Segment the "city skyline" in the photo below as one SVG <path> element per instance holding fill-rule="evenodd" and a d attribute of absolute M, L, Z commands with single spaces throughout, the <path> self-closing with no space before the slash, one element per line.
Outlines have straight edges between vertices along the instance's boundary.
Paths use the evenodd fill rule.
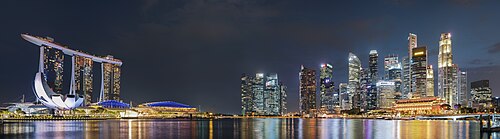
<path fill-rule="evenodd" d="M 293 1 L 287 2 L 193 2 L 189 1 L 179 2 L 146 1 L 129 4 L 125 3 L 103 3 L 101 8 L 98 3 L 68 2 L 66 6 L 61 6 L 56 3 L 33 2 L 5 3 L 6 7 L 1 9 L 3 18 L 10 19 L 4 23 L 5 30 L 0 33 L 0 40 L 4 54 L 0 56 L 4 65 L 0 71 L 0 75 L 4 77 L 0 83 L 0 94 L 7 96 L 0 99 L 0 103 L 6 103 L 25 94 L 29 100 L 34 100 L 31 90 L 32 73 L 37 69 L 38 50 L 19 38 L 20 33 L 32 33 L 36 35 L 53 37 L 56 41 L 67 45 L 72 48 L 101 55 L 112 54 L 127 63 L 122 67 L 121 90 L 120 94 L 124 101 L 136 104 L 153 100 L 174 100 L 195 106 L 201 106 L 202 110 L 236 114 L 241 113 L 239 80 L 242 73 L 277 73 L 287 88 L 288 112 L 298 111 L 299 76 L 300 64 L 315 70 L 318 76 L 320 63 L 330 63 L 333 67 L 333 80 L 335 88 L 339 90 L 339 83 L 348 83 L 347 58 L 350 51 L 359 57 L 362 67 L 368 67 L 368 57 L 370 50 L 378 50 L 378 77 L 384 77 L 383 58 L 390 54 L 399 55 L 400 62 L 408 52 L 408 33 L 418 34 L 418 46 L 427 46 L 429 65 L 433 65 L 435 85 L 437 91 L 439 41 L 440 33 L 452 32 L 453 38 L 453 64 L 457 64 L 462 70 L 467 72 L 469 89 L 472 81 L 489 80 L 494 96 L 500 96 L 500 80 L 494 77 L 500 77 L 500 39 L 496 34 L 500 29 L 494 27 L 500 24 L 499 10 L 495 7 L 498 3 L 463 1 L 449 1 L 432 4 L 421 2 L 404 2 L 388 1 L 380 3 L 368 3 L 356 8 L 357 3 L 341 2 L 326 2 L 310 3 Z M 43 11 L 46 15 L 33 17 L 29 15 Z M 169 6 L 176 10 L 163 10 L 161 6 Z M 68 81 L 70 76 L 64 72 L 63 80 Z M 98 94 L 98 89 L 95 85 L 93 94 Z M 349 15 L 341 14 L 349 11 Z"/>

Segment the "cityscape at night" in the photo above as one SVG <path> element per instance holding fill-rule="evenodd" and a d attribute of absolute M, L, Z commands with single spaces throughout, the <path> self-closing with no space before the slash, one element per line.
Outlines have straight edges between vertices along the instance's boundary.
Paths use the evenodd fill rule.
<path fill-rule="evenodd" d="M 180 0 L 141 0 L 132 2 L 70 1 L 66 2 L 46 1 L 6 1 L 0 10 L 3 28 L 0 32 L 0 44 L 2 48 L 0 76 L 0 138 L 381 138 L 500 138 L 500 26 L 500 2 L 463 0 L 422 1 L 406 0 L 346 1 L 302 1 Z"/>

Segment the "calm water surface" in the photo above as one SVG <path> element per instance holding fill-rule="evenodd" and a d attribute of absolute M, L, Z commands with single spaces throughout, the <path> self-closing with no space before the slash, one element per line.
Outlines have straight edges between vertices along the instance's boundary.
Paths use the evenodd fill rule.
<path fill-rule="evenodd" d="M 425 121 L 411 120 L 407 121 L 395 120 L 348 119 L 229 119 L 207 120 L 142 120 L 135 119 L 131 120 L 113 120 L 91 121 L 30 121 L 11 123 L 4 123 L 0 130 L 1 138 L 113 138 L 210 138 L 309 138 L 377 138 L 381 139 L 400 138 L 416 138 L 420 139 L 429 138 L 498 138 L 500 137 L 497 133 L 489 134 L 479 132 L 479 124 L 474 121 Z"/>

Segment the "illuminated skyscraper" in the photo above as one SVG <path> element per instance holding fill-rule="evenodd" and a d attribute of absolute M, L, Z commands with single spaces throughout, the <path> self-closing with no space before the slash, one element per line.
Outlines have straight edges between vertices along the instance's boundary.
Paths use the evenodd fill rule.
<path fill-rule="evenodd" d="M 489 86 L 489 80 L 479 80 L 481 81 L 476 81 L 471 83 L 472 106 L 475 108 L 477 108 L 480 110 L 491 107 L 492 95 L 492 91 L 490 87 Z"/>
<path fill-rule="evenodd" d="M 369 64 L 367 73 L 368 77 L 366 87 L 366 94 L 367 110 L 373 110 L 378 108 L 378 97 L 379 99 L 376 83 L 377 85 L 378 79 L 378 54 L 376 50 L 371 50 L 369 54 Z"/>
<path fill-rule="evenodd" d="M 427 75 L 426 82 L 426 91 L 427 97 L 433 97 L 434 95 L 434 78 L 433 69 L 432 65 L 428 65 L 427 68 L 427 72 L 426 77 Z"/>
<path fill-rule="evenodd" d="M 256 114 L 261 115 L 263 115 L 265 112 L 264 106 L 265 108 L 264 101 L 264 96 L 265 82 L 264 73 L 257 73 L 253 81 L 252 85 L 253 97 L 253 101 L 254 105 L 253 110 Z"/>
<path fill-rule="evenodd" d="M 101 86 L 101 90 L 102 92 L 100 97 L 100 101 L 109 100 L 115 100 L 120 101 L 120 79 L 121 69 L 120 65 L 113 64 L 109 63 L 101 63 L 103 83 Z M 105 59 L 112 60 L 114 59 L 113 56 L 108 55 Z"/>
<path fill-rule="evenodd" d="M 287 86 L 286 86 L 282 83 L 280 83 L 281 96 L 280 99 L 280 112 L 278 112 L 282 115 L 286 114 L 287 112 Z"/>
<path fill-rule="evenodd" d="M 352 106 L 352 108 L 360 108 L 359 104 L 361 100 L 360 91 L 360 87 L 361 67 L 361 62 L 357 56 L 352 53 L 349 53 L 348 68 L 348 73 L 349 71 L 348 78 L 348 85 L 347 89 L 349 96 L 349 102 Z"/>
<path fill-rule="evenodd" d="M 388 79 L 390 78 L 389 75 L 389 70 L 394 68 L 397 67 L 401 68 L 401 66 L 399 62 L 399 59 L 397 55 L 389 55 L 384 58 L 384 79 Z M 400 74 L 402 73 L 398 73 Z M 402 75 L 398 75 L 400 76 Z"/>
<path fill-rule="evenodd" d="M 46 79 L 49 86 L 54 92 L 58 93 L 62 93 L 63 77 L 64 54 L 61 50 L 51 48 L 53 47 L 43 47 L 44 53 L 43 51 L 44 57 L 43 55 L 44 61 L 44 67 L 45 79 Z"/>
<path fill-rule="evenodd" d="M 468 106 L 469 103 L 468 103 L 470 95 L 469 96 L 470 91 L 468 90 L 467 79 L 467 72 L 459 70 L 457 74 L 458 74 L 458 87 L 459 103 L 460 105 L 465 107 Z"/>
<path fill-rule="evenodd" d="M 415 47 L 416 49 L 418 45 L 417 44 L 417 35 L 412 33 L 409 33 L 408 40 L 408 55 L 410 60 L 412 59 L 412 55 L 414 53 L 412 52 Z"/>
<path fill-rule="evenodd" d="M 453 60 L 452 49 L 451 34 L 449 33 L 442 33 L 440 38 L 439 45 L 438 66 L 438 96 L 441 98 L 445 99 L 445 102 L 451 105 L 453 105 L 457 103 L 458 102 L 454 102 L 454 97 L 456 93 L 456 88 L 454 88 L 455 83 L 453 77 L 454 72 L 453 71 L 453 67 L 452 58 Z"/>
<path fill-rule="evenodd" d="M 411 91 L 411 81 L 410 70 L 411 64 L 410 66 L 411 60 L 408 58 L 410 57 L 404 57 L 402 63 L 402 92 L 403 98 L 407 98 Z"/>
<path fill-rule="evenodd" d="M 340 98 L 340 104 L 341 110 L 350 110 L 352 106 L 349 102 L 350 97 L 349 97 L 347 86 L 348 86 L 347 83 L 340 83 L 339 86 L 338 90 Z"/>
<path fill-rule="evenodd" d="M 264 107 L 263 107 L 265 116 L 266 115 L 281 115 L 280 110 L 281 112 L 281 89 L 279 85 L 278 76 L 276 73 L 266 74 L 265 79 L 264 100 Z"/>
<path fill-rule="evenodd" d="M 301 66 L 301 71 L 299 72 L 300 88 L 300 99 L 300 113 L 303 115 L 314 115 L 316 110 L 316 75 L 315 70 L 307 68 L 303 66 Z"/>
<path fill-rule="evenodd" d="M 427 70 L 427 47 L 423 46 L 415 48 L 412 51 L 412 56 L 411 73 L 412 89 L 411 94 L 412 92 L 412 98 L 417 98 L 424 97 L 428 94 L 426 94 Z"/>
<path fill-rule="evenodd" d="M 338 95 L 334 95 L 335 90 L 334 89 L 334 83 L 332 79 L 333 77 L 333 69 L 332 65 L 328 64 L 322 64 L 320 68 L 320 110 L 324 113 L 334 113 L 334 110 L 337 105 L 338 107 Z"/>
<path fill-rule="evenodd" d="M 92 71 L 93 65 L 93 61 L 91 58 L 87 58 L 80 56 L 74 56 L 75 60 L 75 69 L 74 73 L 75 79 L 75 84 L 74 88 L 76 94 L 83 95 L 85 99 L 84 104 L 84 105 L 89 106 L 92 102 L 93 82 L 93 75 Z"/>
<path fill-rule="evenodd" d="M 355 108 L 360 108 L 360 111 L 371 110 L 373 110 L 371 109 L 377 105 L 372 103 L 374 103 L 374 102 L 371 97 L 375 96 L 373 95 L 370 96 L 371 87 L 370 82 L 369 69 L 363 69 L 362 67 L 360 75 L 360 86 L 359 95 L 355 95 L 354 100 L 355 100 L 354 105 L 359 106 Z"/>
<path fill-rule="evenodd" d="M 401 64 L 398 59 L 398 56 L 396 55 L 389 55 L 384 58 L 385 79 L 386 81 L 390 81 L 394 83 L 395 92 L 394 95 L 396 99 L 400 99 L 402 96 L 402 91 L 403 87 L 402 82 L 402 68 Z"/>
<path fill-rule="evenodd" d="M 247 75 L 248 74 L 243 74 L 241 78 L 241 101 L 242 105 L 241 107 L 242 111 L 242 115 L 250 115 L 252 114 L 254 105 L 253 104 L 253 96 L 252 87 L 253 79 L 252 77 Z"/>
<path fill-rule="evenodd" d="M 395 93 L 396 88 L 395 83 L 391 81 L 389 81 L 379 80 L 376 85 L 379 93 L 380 95 L 378 103 L 379 108 L 391 108 L 397 97 L 396 96 L 396 91 Z"/>

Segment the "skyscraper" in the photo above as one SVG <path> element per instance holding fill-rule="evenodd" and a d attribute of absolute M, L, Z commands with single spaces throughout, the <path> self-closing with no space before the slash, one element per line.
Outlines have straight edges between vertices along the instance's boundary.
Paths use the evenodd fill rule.
<path fill-rule="evenodd" d="M 396 55 L 389 55 L 384 58 L 385 75 L 385 80 L 388 81 L 394 82 L 394 85 L 395 91 L 394 95 L 396 99 L 400 99 L 402 96 L 403 87 L 402 82 L 402 68 L 401 64 L 398 59 L 398 56 Z"/>
<path fill-rule="evenodd" d="M 376 84 L 378 80 L 378 54 L 376 50 L 371 50 L 369 54 L 369 69 L 368 67 L 369 73 L 368 72 L 370 80 L 369 82 L 372 84 Z"/>
<path fill-rule="evenodd" d="M 324 113 L 334 113 L 335 103 L 338 103 L 338 95 L 334 96 L 334 91 L 335 93 L 334 87 L 334 83 L 332 79 L 333 77 L 333 69 L 332 65 L 328 64 L 322 64 L 320 68 L 320 110 Z"/>
<path fill-rule="evenodd" d="M 408 40 L 408 55 L 410 60 L 412 59 L 412 55 L 414 53 L 412 52 L 415 47 L 416 49 L 418 45 L 417 44 L 417 35 L 412 33 L 409 33 Z"/>
<path fill-rule="evenodd" d="M 252 114 L 254 105 L 253 104 L 253 96 L 252 87 L 253 79 L 252 77 L 247 75 L 248 74 L 243 74 L 241 78 L 241 103 L 242 115 L 250 115 Z"/>
<path fill-rule="evenodd" d="M 340 98 L 340 106 L 341 110 L 350 110 L 352 106 L 350 102 L 350 97 L 348 93 L 348 84 L 346 83 L 340 83 L 339 86 L 338 90 Z"/>
<path fill-rule="evenodd" d="M 374 103 L 375 99 L 372 97 L 376 97 L 370 93 L 372 85 L 371 87 L 370 80 L 369 69 L 363 69 L 362 67 L 360 75 L 360 86 L 359 95 L 355 96 L 355 101 L 354 105 L 359 106 L 356 108 L 360 108 L 360 111 L 371 110 L 377 105 L 375 104 Z"/>
<path fill-rule="evenodd" d="M 417 35 L 412 33 L 409 33 L 408 40 L 408 56 L 404 58 L 403 59 L 403 96 L 408 99 L 408 95 L 412 92 L 413 88 L 412 74 L 412 56 L 413 52 L 412 52 L 414 48 L 417 48 Z"/>
<path fill-rule="evenodd" d="M 410 70 L 411 64 L 410 66 L 411 60 L 408 58 L 410 57 L 404 57 L 402 63 L 402 92 L 403 98 L 407 98 L 411 91 L 411 81 Z"/>
<path fill-rule="evenodd" d="M 366 86 L 366 92 L 367 92 L 366 96 L 367 108 L 368 110 L 372 110 L 377 109 L 378 105 L 378 98 L 379 98 L 376 85 L 378 81 L 378 54 L 376 50 L 371 50 L 369 54 L 369 61 L 368 74 L 368 78 Z"/>
<path fill-rule="evenodd" d="M 100 101 L 109 100 L 115 100 L 120 101 L 120 90 L 121 86 L 120 85 L 121 73 L 121 69 L 120 65 L 118 65 L 110 63 L 102 63 L 101 66 L 101 70 L 102 74 L 103 82 L 101 86 L 101 90 L 102 92 L 100 97 Z M 104 59 L 113 60 L 113 56 L 109 55 Z"/>
<path fill-rule="evenodd" d="M 75 69 L 74 73 L 75 79 L 74 89 L 76 94 L 83 95 L 85 99 L 84 104 L 86 106 L 90 105 L 92 102 L 93 82 L 93 72 L 92 74 L 93 61 L 91 58 L 87 58 L 80 56 L 74 56 L 75 60 Z"/>
<path fill-rule="evenodd" d="M 315 70 L 307 68 L 303 66 L 301 66 L 301 71 L 299 72 L 300 88 L 300 113 L 303 115 L 307 115 L 311 116 L 311 114 L 314 115 L 316 110 L 316 75 Z"/>
<path fill-rule="evenodd" d="M 468 87 L 467 82 L 467 72 L 459 70 L 458 77 L 458 88 L 459 100 L 459 104 L 464 107 L 468 106 L 469 103 L 468 103 L 470 95 L 469 94 L 470 92 L 467 87 Z"/>
<path fill-rule="evenodd" d="M 395 83 L 392 81 L 387 81 L 381 80 L 379 81 L 378 81 L 376 85 L 377 85 L 378 91 L 380 95 L 380 100 L 377 102 L 380 104 L 378 104 L 380 108 L 391 108 L 396 99 L 395 93 Z"/>
<path fill-rule="evenodd" d="M 433 69 L 432 65 L 428 65 L 427 68 L 427 72 L 426 77 L 427 75 L 426 82 L 426 96 L 429 97 L 433 97 L 434 95 L 434 78 Z"/>
<path fill-rule="evenodd" d="M 63 74 L 64 56 L 63 52 L 60 50 L 52 48 L 48 46 L 44 47 L 43 46 L 43 50 L 44 70 L 45 78 L 49 86 L 54 92 L 58 93 L 62 93 L 63 86 Z"/>
<path fill-rule="evenodd" d="M 451 105 L 458 103 L 453 101 L 456 93 L 455 91 L 456 89 L 452 86 L 454 86 L 453 71 L 452 63 L 453 55 L 452 56 L 451 34 L 449 33 L 442 33 L 440 39 L 439 44 L 438 65 L 438 93 L 439 97 L 445 99 L 445 102 Z"/>
<path fill-rule="evenodd" d="M 352 106 L 352 108 L 358 108 L 360 107 L 359 104 L 361 100 L 360 91 L 360 86 L 361 66 L 361 62 L 357 56 L 352 53 L 349 53 L 348 68 L 349 66 L 348 73 L 349 71 L 348 78 L 348 85 L 347 89 L 349 96 L 349 102 Z"/>
<path fill-rule="evenodd" d="M 281 88 L 279 85 L 278 76 L 276 73 L 266 74 L 264 96 L 264 114 L 267 115 L 281 115 L 281 95 Z"/>
<path fill-rule="evenodd" d="M 254 79 L 252 84 L 253 100 L 254 105 L 253 110 L 257 115 L 263 115 L 265 112 L 264 106 L 265 108 L 264 101 L 264 96 L 265 82 L 264 73 L 256 73 L 256 75 Z"/>
<path fill-rule="evenodd" d="M 424 97 L 428 94 L 426 94 L 426 89 L 427 75 L 426 77 L 427 71 L 427 47 L 423 46 L 415 48 L 412 51 L 412 56 L 411 73 L 411 79 L 412 83 L 411 88 L 412 98 L 417 98 Z"/>
<path fill-rule="evenodd" d="M 280 81 L 280 88 L 281 92 L 280 101 L 280 108 L 281 108 L 279 113 L 282 115 L 283 115 L 287 113 L 287 86 L 286 86 L 282 83 Z"/>
<path fill-rule="evenodd" d="M 384 58 L 384 79 L 386 79 L 386 80 L 390 78 L 389 75 L 389 70 L 394 68 L 397 67 L 401 68 L 400 66 L 399 59 L 397 55 L 389 55 Z M 399 74 L 401 74 L 400 72 Z"/>
<path fill-rule="evenodd" d="M 476 81 L 471 83 L 471 87 L 472 103 L 474 108 L 477 108 L 481 110 L 486 108 L 490 108 L 491 106 L 492 96 L 492 91 L 490 87 L 489 86 L 489 80 L 479 80 L 481 81 Z"/>

